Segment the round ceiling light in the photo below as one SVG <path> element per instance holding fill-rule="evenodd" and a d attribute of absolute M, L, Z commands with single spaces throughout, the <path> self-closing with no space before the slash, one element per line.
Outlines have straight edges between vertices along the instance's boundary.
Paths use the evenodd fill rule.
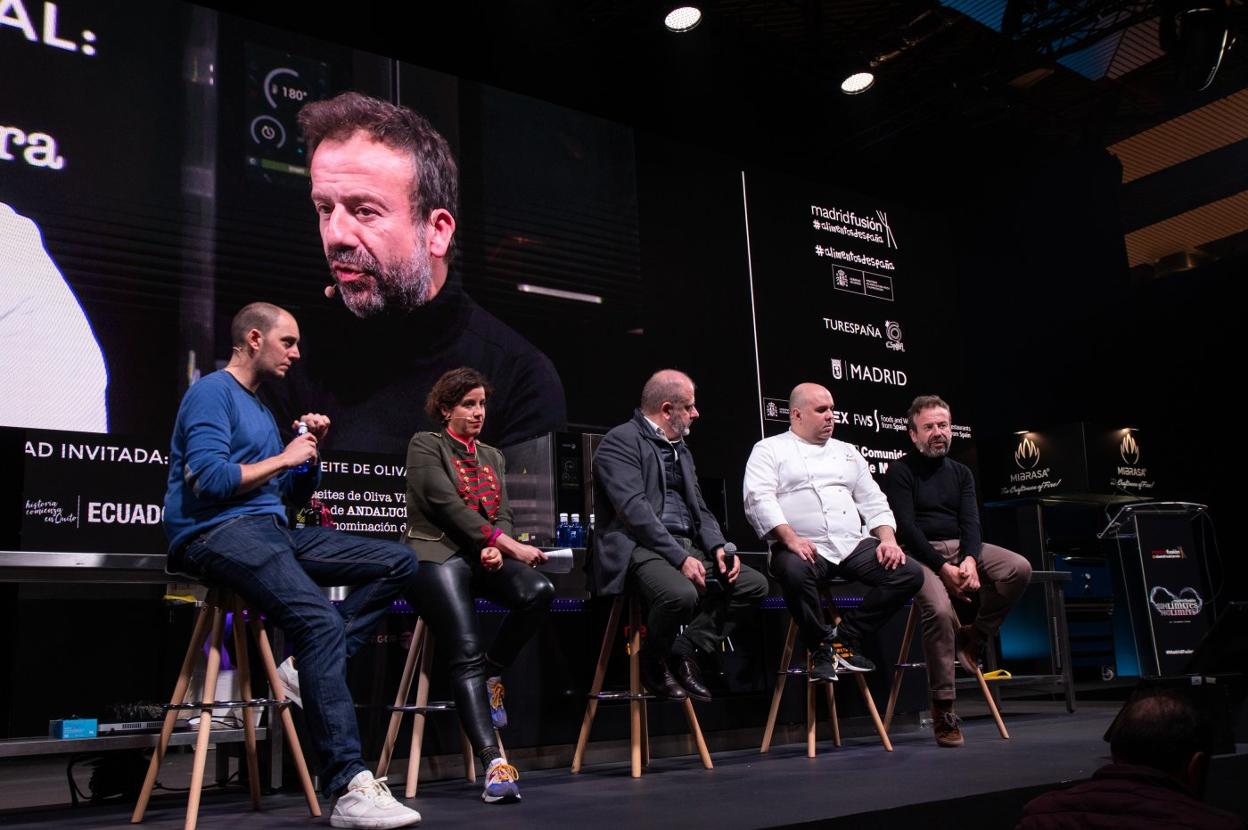
<path fill-rule="evenodd" d="M 871 88 L 874 84 L 874 74 L 865 71 L 852 74 L 845 79 L 841 84 L 841 89 L 845 94 L 854 95 L 864 92 Z"/>
<path fill-rule="evenodd" d="M 692 30 L 701 22 L 702 12 L 697 7 L 689 6 L 682 6 L 673 9 L 665 16 L 664 23 L 669 31 L 676 33 L 684 33 Z"/>

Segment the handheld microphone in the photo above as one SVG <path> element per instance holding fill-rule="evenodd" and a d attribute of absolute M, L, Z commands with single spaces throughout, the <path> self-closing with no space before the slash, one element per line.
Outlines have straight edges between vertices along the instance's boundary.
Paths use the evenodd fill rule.
<path fill-rule="evenodd" d="M 706 579 L 707 590 L 725 590 L 729 588 L 728 575 L 735 565 L 737 548 L 734 543 L 729 542 L 724 545 L 724 556 L 725 572 L 721 573 L 716 563 L 712 564 L 710 569 L 712 578 Z"/>

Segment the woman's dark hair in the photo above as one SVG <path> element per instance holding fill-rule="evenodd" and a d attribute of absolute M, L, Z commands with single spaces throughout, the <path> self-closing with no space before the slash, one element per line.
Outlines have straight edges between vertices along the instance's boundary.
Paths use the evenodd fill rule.
<path fill-rule="evenodd" d="M 425 409 L 432 420 L 438 423 L 446 422 L 442 411 L 452 409 L 473 389 L 483 386 L 487 400 L 493 392 L 491 384 L 479 371 L 468 367 L 460 367 L 446 372 L 437 380 L 429 392 L 425 404 Z"/>

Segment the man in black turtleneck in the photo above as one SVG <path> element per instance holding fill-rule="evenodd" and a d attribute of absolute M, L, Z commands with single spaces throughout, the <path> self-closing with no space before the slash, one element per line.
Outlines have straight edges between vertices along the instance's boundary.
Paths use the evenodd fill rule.
<path fill-rule="evenodd" d="M 281 423 L 284 414 L 316 410 L 349 427 L 339 431 L 334 443 L 337 448 L 399 455 L 415 431 L 438 428 L 425 417 L 423 402 L 433 382 L 447 370 L 467 365 L 487 376 L 495 387 L 483 440 L 502 446 L 564 426 L 565 414 L 564 390 L 550 360 L 513 330 L 481 308 L 465 293 L 459 276 L 450 270 L 458 195 L 457 168 L 445 139 L 418 112 L 350 91 L 303 107 L 298 118 L 309 152 L 313 202 L 334 284 L 326 289 L 326 295 L 340 294 L 347 310 L 303 315 L 309 330 L 319 329 L 320 351 L 309 351 L 300 369 L 270 391 L 266 401 Z"/>
<path fill-rule="evenodd" d="M 1000 547 L 982 543 L 974 481 L 969 467 L 947 457 L 952 437 L 951 414 L 948 404 L 936 395 L 916 397 L 908 413 L 909 434 L 916 449 L 888 467 L 884 489 L 897 523 L 897 537 L 911 556 L 926 565 L 924 583 L 915 599 L 920 606 L 936 742 L 942 746 L 959 746 L 964 742 L 954 710 L 954 653 L 966 666 L 976 662 L 984 643 L 989 642 L 1031 579 L 1031 566 L 1024 557 Z M 972 594 L 978 594 L 981 603 L 974 623 L 961 627 L 952 601 L 969 602 Z"/>

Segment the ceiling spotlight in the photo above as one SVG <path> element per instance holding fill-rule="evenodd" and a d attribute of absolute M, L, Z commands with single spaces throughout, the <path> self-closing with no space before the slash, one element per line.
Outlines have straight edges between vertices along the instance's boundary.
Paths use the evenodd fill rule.
<path fill-rule="evenodd" d="M 850 75 L 841 82 L 841 91 L 849 95 L 855 95 L 866 91 L 874 85 L 874 74 L 864 71 L 855 73 Z"/>
<path fill-rule="evenodd" d="M 697 7 L 689 6 L 682 6 L 673 9 L 665 16 L 664 23 L 669 31 L 676 33 L 683 33 L 691 31 L 701 22 L 702 12 Z"/>

